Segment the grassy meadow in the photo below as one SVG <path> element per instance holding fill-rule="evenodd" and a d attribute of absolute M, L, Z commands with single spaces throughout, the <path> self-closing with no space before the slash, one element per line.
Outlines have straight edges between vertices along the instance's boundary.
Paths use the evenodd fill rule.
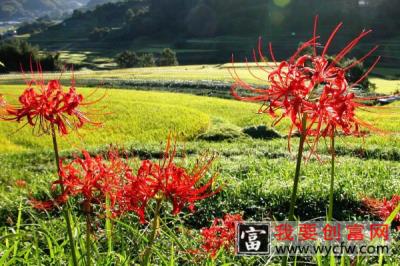
<path fill-rule="evenodd" d="M 211 153 L 219 154 L 211 171 L 219 173 L 218 184 L 223 184 L 223 189 L 220 193 L 197 204 L 197 211 L 193 213 L 187 212 L 176 217 L 165 213 L 161 227 L 162 235 L 155 245 L 154 265 L 193 265 L 194 260 L 198 265 L 270 265 L 279 262 L 279 258 L 259 257 L 236 257 L 225 251 L 213 262 L 199 258 L 187 251 L 199 248 L 199 228 L 210 225 L 213 217 L 221 217 L 226 213 L 243 213 L 245 220 L 283 219 L 288 211 L 298 138 L 294 137 L 291 141 L 292 152 L 288 150 L 287 132 L 289 123 L 283 120 L 275 129 L 281 136 L 270 139 L 261 139 L 243 132 L 246 127 L 264 125 L 270 127 L 272 120 L 268 115 L 256 115 L 259 105 L 231 100 L 177 93 L 120 89 L 106 89 L 78 88 L 79 92 L 88 95 L 95 92 L 88 100 L 94 100 L 105 95 L 100 102 L 87 108 L 94 121 L 104 122 L 101 128 L 88 126 L 66 137 L 60 137 L 61 155 L 67 158 L 85 148 L 94 153 L 104 153 L 110 144 L 117 145 L 135 162 L 142 158 L 159 159 L 169 131 L 178 135 L 178 163 L 187 166 L 193 165 L 200 154 Z M 0 249 L 5 251 L 0 259 L 0 265 L 65 265 L 70 263 L 62 216 L 59 211 L 37 213 L 26 201 L 32 196 L 42 198 L 52 197 L 49 182 L 56 179 L 50 135 L 32 136 L 32 128 L 14 122 L 0 122 Z M 363 197 L 389 197 L 400 192 L 400 136 L 398 132 L 400 121 L 399 102 L 358 112 L 358 116 L 380 128 L 383 132 L 372 132 L 364 138 L 344 137 L 337 138 L 337 168 L 334 198 L 335 206 L 334 216 L 337 220 L 376 219 L 365 210 L 361 202 Z M 114 224 L 113 251 L 108 253 L 103 223 L 99 221 L 96 242 L 93 247 L 97 265 L 136 265 L 146 242 L 145 236 L 150 229 L 145 225 L 139 225 L 135 215 L 129 215 Z M 233 82 L 225 66 L 208 65 L 99 71 L 76 71 L 75 80 L 91 78 L 99 80 L 106 79 L 190 80 L 194 81 L 209 80 Z M 326 143 L 322 142 L 318 150 L 319 160 L 312 156 L 305 166 L 300 184 L 297 208 L 301 220 L 325 216 L 328 202 L 329 178 L 329 152 Z M 16 99 L 23 89 L 19 74 L 0 76 L 0 93 L 11 99 Z M 76 237 L 83 240 L 76 243 L 79 253 L 84 255 L 84 215 L 75 216 Z M 390 93 L 397 82 L 373 78 L 380 93 Z M 400 265 L 400 246 L 394 243 L 392 256 L 384 258 L 387 265 Z M 257 83 L 245 66 L 239 66 L 237 72 L 244 80 Z M 315 258 L 298 258 L 298 263 L 316 264 Z M 15 181 L 20 179 L 27 181 L 26 189 L 15 187 Z M 376 257 L 366 258 L 363 265 L 371 265 L 378 262 Z M 69 73 L 64 73 L 64 86 L 68 86 Z M 60 74 L 44 74 L 46 80 L 56 77 Z M 74 209 L 79 211 L 78 202 L 73 202 Z"/>

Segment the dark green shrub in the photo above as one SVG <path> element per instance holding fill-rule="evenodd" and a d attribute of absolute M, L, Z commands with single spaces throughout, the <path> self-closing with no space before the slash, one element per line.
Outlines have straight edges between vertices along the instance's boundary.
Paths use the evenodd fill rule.
<path fill-rule="evenodd" d="M 235 129 L 231 128 L 218 128 L 206 132 L 202 134 L 197 137 L 198 140 L 213 141 L 217 142 L 220 141 L 225 141 L 234 140 L 238 138 L 243 137 L 243 134 L 239 131 Z"/>
<path fill-rule="evenodd" d="M 218 118 L 214 118 L 211 124 L 211 127 L 204 133 L 197 136 L 198 141 L 199 140 L 212 141 L 214 142 L 225 141 L 233 141 L 245 136 L 240 130 L 240 128 L 236 126 L 226 122 Z"/>
<path fill-rule="evenodd" d="M 161 54 L 159 60 L 159 66 L 175 66 L 179 64 L 175 52 L 169 48 L 165 48 Z"/>
<path fill-rule="evenodd" d="M 351 84 L 359 80 L 364 74 L 367 70 L 363 63 L 358 63 L 353 67 L 349 69 L 346 73 L 346 80 L 347 80 L 349 84 Z M 359 88 L 363 90 L 364 91 L 372 91 L 375 89 L 375 85 L 371 83 L 367 77 L 359 83 Z M 355 58 L 344 58 L 339 64 L 340 66 L 345 67 L 350 65 L 356 62 L 358 60 Z"/>
<path fill-rule="evenodd" d="M 117 55 L 117 56 L 115 59 L 115 60 L 119 67 L 124 68 L 134 67 L 139 65 L 139 62 L 140 60 L 138 56 L 135 52 L 132 52 L 127 50 Z"/>
<path fill-rule="evenodd" d="M 156 66 L 156 62 L 153 54 L 149 53 L 148 53 L 141 55 L 139 58 L 139 67 L 151 67 Z"/>
<path fill-rule="evenodd" d="M 267 139 L 282 138 L 282 137 L 279 133 L 274 130 L 269 128 L 264 125 L 258 125 L 260 126 L 255 126 L 247 127 L 242 130 L 243 132 L 244 133 L 252 138 L 259 139 Z"/>
<path fill-rule="evenodd" d="M 149 67 L 156 66 L 156 61 L 154 55 L 150 53 L 143 54 L 139 56 L 137 53 L 127 50 L 123 52 L 119 54 L 118 54 L 115 60 L 119 67 L 123 68 L 136 67 Z"/>

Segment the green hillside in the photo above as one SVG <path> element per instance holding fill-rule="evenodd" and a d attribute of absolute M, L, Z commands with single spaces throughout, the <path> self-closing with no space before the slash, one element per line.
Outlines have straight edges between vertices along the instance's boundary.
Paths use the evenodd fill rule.
<path fill-rule="evenodd" d="M 54 47 L 58 47 L 62 44 L 71 43 L 82 41 L 88 41 L 90 32 L 95 28 L 100 28 L 107 27 L 111 29 L 117 29 L 122 27 L 126 21 L 125 13 L 130 9 L 137 9 L 146 7 L 145 3 L 141 1 L 129 1 L 125 2 L 111 3 L 99 6 L 93 11 L 89 10 L 85 11 L 75 10 L 71 17 L 56 25 L 50 28 L 45 32 L 32 36 L 31 41 L 46 46 L 47 43 L 53 43 Z M 99 39 L 94 41 L 97 44 L 90 43 L 95 46 L 94 48 L 103 41 Z"/>
<path fill-rule="evenodd" d="M 251 49 L 255 46 L 259 36 L 265 37 L 265 42 L 273 41 L 275 54 L 280 58 L 288 57 L 301 41 L 307 40 L 312 34 L 313 17 L 318 13 L 320 17 L 318 32 L 323 43 L 336 24 L 342 21 L 344 25 L 331 44 L 330 53 L 336 52 L 363 29 L 368 28 L 375 30 L 365 41 L 356 48 L 351 56 L 360 56 L 367 52 L 375 44 L 381 44 L 381 48 L 376 52 L 382 55 L 381 67 L 396 67 L 400 60 L 398 56 L 399 44 L 396 40 L 398 34 L 400 5 L 384 0 L 361 6 L 358 1 L 333 0 L 328 3 L 314 0 L 306 4 L 300 1 L 233 0 L 229 1 L 215 0 L 130 0 L 98 6 L 95 10 L 75 11 L 71 17 L 44 32 L 31 36 L 30 41 L 40 45 L 43 49 L 56 51 L 63 50 L 80 53 L 95 52 L 100 57 L 111 57 L 122 50 L 131 49 L 140 52 L 157 52 L 166 47 L 172 48 L 178 52 L 179 60 L 182 64 L 215 63 L 227 62 L 232 52 L 242 58 L 246 56 L 251 57 Z M 105 34 L 95 38 L 90 34 L 97 29 L 101 29 Z M 331 12 L 335 12 L 335 18 L 331 17 Z"/>
<path fill-rule="evenodd" d="M 45 15 L 52 15 L 56 14 L 60 15 L 68 11 L 72 11 L 74 9 L 82 7 L 88 0 L 76 0 L 72 1 L 54 0 L 2 0 L 0 8 L 0 21 L 26 19 L 31 20 L 37 17 Z"/>
<path fill-rule="evenodd" d="M 108 3 L 119 2 L 124 1 L 122 0 L 89 0 L 85 7 L 85 8 L 92 9 L 97 7 L 98 6 Z"/>

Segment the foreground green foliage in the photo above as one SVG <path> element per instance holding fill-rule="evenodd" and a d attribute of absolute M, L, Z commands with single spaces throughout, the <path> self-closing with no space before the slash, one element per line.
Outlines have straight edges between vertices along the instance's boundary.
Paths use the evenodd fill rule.
<path fill-rule="evenodd" d="M 219 157 L 214 167 L 220 174 L 219 183 L 224 184 L 224 188 L 221 193 L 197 205 L 197 212 L 174 218 L 166 214 L 169 210 L 163 210 L 167 224 L 162 225 L 162 238 L 156 242 L 154 263 L 166 266 L 173 257 L 177 264 L 193 265 L 194 260 L 205 263 L 203 258 L 187 254 L 188 250 L 199 248 L 199 228 L 209 225 L 212 217 L 219 217 L 228 212 L 242 212 L 246 220 L 275 219 L 282 219 L 286 214 L 289 204 L 288 196 L 292 182 L 293 156 L 284 148 L 285 140 L 265 141 L 245 139 L 233 143 L 223 142 L 190 142 L 185 145 L 186 158 L 178 160 L 184 165 L 192 165 L 197 155 L 211 150 L 219 152 Z M 67 261 L 69 257 L 61 213 L 55 211 L 45 214 L 34 211 L 25 200 L 31 192 L 36 197 L 46 198 L 51 193 L 48 189 L 48 182 L 57 178 L 54 174 L 54 165 L 51 152 L 39 153 L 35 152 L 0 156 L 0 162 L 3 170 L 0 175 L 1 185 L 1 201 L 0 210 L 3 239 L 0 243 L 1 248 L 14 250 L 16 238 L 18 238 L 18 256 L 21 261 L 36 263 L 56 263 L 62 260 Z M 381 197 L 399 193 L 397 178 L 400 173 L 400 167 L 397 162 L 365 158 L 361 159 L 344 156 L 339 156 L 337 161 L 339 166 L 337 173 L 337 187 L 334 197 L 336 207 L 334 217 L 340 220 L 367 219 L 373 220 L 363 208 L 360 199 L 365 196 Z M 107 245 L 103 224 L 98 224 L 97 242 L 93 248 L 99 265 L 109 265 L 113 260 L 123 264 L 139 260 L 137 250 L 143 250 L 146 244 L 145 236 L 150 229 L 146 226 L 140 226 L 136 217 L 126 216 L 119 222 L 114 221 L 113 242 L 114 250 L 111 255 L 107 253 Z M 325 216 L 328 198 L 326 192 L 329 186 L 329 165 L 314 161 L 309 162 L 300 185 L 298 208 L 302 210 L 299 214 L 302 220 Z M 160 158 L 163 145 L 132 143 L 126 149 L 128 156 L 139 156 L 143 158 Z M 75 203 L 76 212 L 81 214 L 75 217 L 76 237 L 83 240 L 77 244 L 84 258 L 84 214 L 80 211 L 79 202 Z M 235 258 L 228 254 L 223 254 L 218 261 L 263 265 L 271 258 Z M 22 201 L 20 235 L 12 233 L 11 228 L 17 228 L 18 210 Z M 21 178 L 28 181 L 27 187 L 21 190 L 15 186 L 14 181 Z M 387 259 L 395 264 L 400 258 L 394 255 Z M 92 152 L 105 151 L 105 147 Z M 64 152 L 63 156 L 69 156 L 70 152 Z"/>

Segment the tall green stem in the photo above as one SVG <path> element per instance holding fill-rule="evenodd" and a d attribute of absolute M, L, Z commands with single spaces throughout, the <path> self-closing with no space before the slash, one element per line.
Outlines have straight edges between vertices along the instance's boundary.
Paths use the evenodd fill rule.
<path fill-rule="evenodd" d="M 334 186 L 335 166 L 335 140 L 334 136 L 332 136 L 331 141 L 331 170 L 330 187 L 329 202 L 328 217 L 328 221 L 332 221 L 333 217 L 333 209 L 334 201 L 333 203 L 334 197 Z"/>
<path fill-rule="evenodd" d="M 295 216 L 294 215 L 294 211 L 296 203 L 298 186 L 301 170 L 301 165 L 304 148 L 304 144 L 306 139 L 307 134 L 306 130 L 307 126 L 307 116 L 305 113 L 302 118 L 302 125 L 300 138 L 297 156 L 296 167 L 293 186 L 291 197 L 290 208 L 288 217 L 289 221 L 294 221 Z M 288 258 L 287 254 L 282 260 L 282 265 L 285 266 L 287 265 Z"/>
<path fill-rule="evenodd" d="M 152 252 L 152 248 L 154 244 L 154 242 L 157 236 L 160 226 L 160 212 L 162 200 L 162 198 L 160 197 L 156 199 L 156 207 L 154 212 L 154 216 L 152 224 L 152 230 L 149 238 L 149 242 L 147 247 L 145 251 L 142 263 L 142 266 L 146 266 L 150 265 L 151 256 Z"/>
<path fill-rule="evenodd" d="M 78 262 L 75 249 L 75 245 L 72 231 L 71 220 L 71 214 L 70 214 L 68 202 L 67 202 L 66 206 L 68 206 L 63 210 L 65 221 L 66 221 L 67 229 L 70 245 L 72 255 L 73 263 L 74 266 L 78 266 Z M 62 182 L 62 178 L 60 174 L 60 166 L 59 162 L 60 160 L 56 132 L 53 124 L 51 124 L 51 131 L 53 143 L 54 153 L 55 155 L 56 167 L 59 178 L 62 193 L 64 193 L 64 187 Z"/>
<path fill-rule="evenodd" d="M 85 202 L 84 205 L 86 216 L 86 264 L 87 266 L 91 266 L 91 213 L 90 202 Z"/>
<path fill-rule="evenodd" d="M 302 118 L 302 127 L 297 156 L 296 167 L 294 179 L 293 188 L 291 196 L 290 208 L 288 217 L 289 221 L 293 221 L 294 219 L 294 211 L 296 203 L 298 186 L 299 181 L 300 177 L 301 167 L 302 158 L 304 149 L 304 145 L 306 137 L 307 131 L 306 133 L 306 128 L 307 116 L 304 114 Z"/>

